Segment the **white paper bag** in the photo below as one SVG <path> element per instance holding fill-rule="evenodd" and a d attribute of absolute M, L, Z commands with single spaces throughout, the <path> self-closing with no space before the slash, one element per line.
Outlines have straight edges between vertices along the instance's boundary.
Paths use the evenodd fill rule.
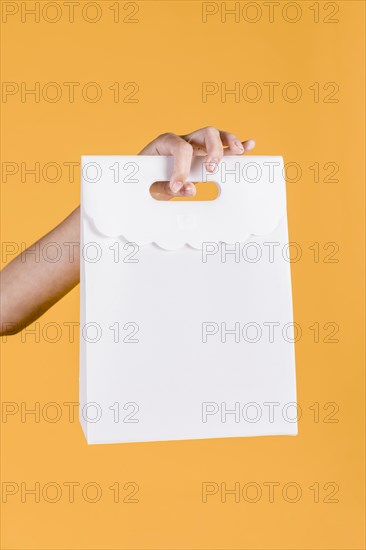
<path fill-rule="evenodd" d="M 210 201 L 156 201 L 148 191 L 153 182 L 169 180 L 173 166 L 173 157 L 133 156 L 83 156 L 82 162 L 81 243 L 81 301 L 80 420 L 88 443 L 106 443 L 297 434 L 294 337 L 285 189 L 282 157 L 225 157 L 215 174 L 205 172 L 202 156 L 194 158 L 189 181 L 215 181 L 221 190 L 218 199 Z"/>

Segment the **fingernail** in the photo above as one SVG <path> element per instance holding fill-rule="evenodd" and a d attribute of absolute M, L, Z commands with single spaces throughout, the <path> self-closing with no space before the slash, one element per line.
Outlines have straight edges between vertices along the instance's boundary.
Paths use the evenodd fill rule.
<path fill-rule="evenodd" d="M 214 158 L 209 161 L 206 162 L 206 170 L 210 172 L 213 172 L 218 166 L 218 159 Z"/>
<path fill-rule="evenodd" d="M 182 191 L 184 196 L 193 196 L 195 194 L 195 190 L 193 185 L 188 185 L 184 187 Z"/>
<path fill-rule="evenodd" d="M 179 181 L 176 181 L 172 183 L 171 182 L 170 187 L 173 193 L 177 193 L 181 188 L 183 184 L 183 183 Z"/>
<path fill-rule="evenodd" d="M 247 151 L 252 150 L 255 146 L 255 141 L 253 140 L 249 140 L 246 142 L 245 149 Z"/>
<path fill-rule="evenodd" d="M 243 152 L 244 150 L 244 148 L 241 142 L 239 141 L 234 141 L 235 146 L 239 151 Z"/>

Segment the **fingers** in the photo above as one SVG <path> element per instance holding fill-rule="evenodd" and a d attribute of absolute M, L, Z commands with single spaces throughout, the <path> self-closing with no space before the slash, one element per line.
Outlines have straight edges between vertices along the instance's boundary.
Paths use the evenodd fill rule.
<path fill-rule="evenodd" d="M 255 140 L 250 139 L 243 142 L 241 142 L 242 149 L 242 153 L 238 153 L 237 150 L 238 149 L 234 150 L 232 146 L 228 146 L 228 147 L 224 149 L 224 155 L 234 155 L 243 154 L 250 151 L 254 148 L 256 144 Z"/>
<path fill-rule="evenodd" d="M 189 141 L 193 148 L 193 156 L 207 156 L 206 167 L 207 171 L 214 172 L 217 166 L 222 159 L 223 155 L 240 155 L 252 150 L 255 146 L 255 140 L 247 140 L 243 142 L 234 134 L 224 131 L 220 131 L 213 127 L 209 126 L 186 135 L 180 136 L 185 140 Z"/>
<path fill-rule="evenodd" d="M 233 154 L 243 154 L 244 152 L 244 148 L 239 138 L 235 135 L 229 132 L 223 131 L 221 131 L 220 134 L 221 139 L 223 144 L 228 147 L 232 155 Z"/>
<path fill-rule="evenodd" d="M 186 135 L 180 137 L 190 142 L 193 148 L 195 156 L 201 156 L 206 153 L 207 159 L 205 163 L 207 171 L 212 172 L 216 169 L 223 156 L 223 144 L 220 135 L 220 131 L 216 128 L 209 126 Z"/>
<path fill-rule="evenodd" d="M 170 181 L 170 192 L 175 196 L 182 196 L 182 193 L 193 195 L 195 194 L 195 186 L 186 181 L 190 171 L 193 152 L 193 148 L 188 142 L 178 135 L 171 133 L 166 133 L 161 135 L 142 150 L 139 154 L 164 155 L 170 155 L 174 156 L 173 172 Z"/>
<path fill-rule="evenodd" d="M 207 152 L 207 159 L 205 162 L 207 171 L 212 172 L 217 169 L 218 164 L 219 164 L 223 157 L 223 145 L 220 136 L 220 132 L 215 128 L 209 127 L 203 130 L 203 137 L 205 145 Z"/>
<path fill-rule="evenodd" d="M 190 182 L 186 182 L 179 190 L 178 192 L 173 192 L 170 186 L 170 182 L 155 182 L 150 188 L 150 192 L 154 199 L 159 200 L 165 201 L 175 197 L 193 197 L 196 193 L 196 188 L 194 184 Z"/>
<path fill-rule="evenodd" d="M 169 145 L 170 154 L 174 156 L 173 172 L 170 181 L 170 188 L 172 192 L 176 194 L 180 192 L 182 188 L 189 189 L 195 188 L 193 184 L 189 185 L 186 181 L 190 172 L 193 153 L 193 149 L 191 145 L 180 137 L 172 134 Z"/>
<path fill-rule="evenodd" d="M 234 134 L 225 131 L 221 131 L 214 127 L 209 126 L 185 135 L 179 136 L 172 133 L 166 133 L 161 135 L 146 146 L 139 154 L 144 155 L 172 155 L 174 159 L 173 172 L 169 182 L 155 182 L 151 188 L 151 193 L 156 200 L 168 200 L 174 197 L 193 196 L 197 193 L 194 183 L 186 181 L 190 171 L 193 156 L 207 156 L 205 163 L 208 172 L 214 172 L 224 155 L 239 155 L 251 150 L 255 147 L 255 140 L 247 140 L 243 142 Z"/>

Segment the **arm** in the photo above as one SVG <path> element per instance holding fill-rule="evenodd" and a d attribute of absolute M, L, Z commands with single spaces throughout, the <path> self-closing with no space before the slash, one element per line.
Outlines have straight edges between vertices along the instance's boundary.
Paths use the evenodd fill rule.
<path fill-rule="evenodd" d="M 17 333 L 39 317 L 78 284 L 80 275 L 79 264 L 80 218 L 80 207 L 78 207 L 62 222 L 3 268 L 0 274 L 0 335 Z M 160 136 L 145 147 L 139 154 L 146 155 L 174 155 L 173 173 L 169 182 L 156 183 L 151 189 L 152 195 L 158 200 L 166 200 L 180 196 L 192 196 L 196 193 L 194 183 L 186 181 L 190 170 L 192 156 L 207 156 L 208 171 L 213 171 L 213 165 L 220 162 L 225 154 L 241 154 L 252 149 L 255 145 L 252 140 L 242 142 L 234 135 L 211 127 L 207 127 L 183 136 L 167 133 Z M 52 262 L 42 255 L 42 249 L 52 243 L 58 243 L 59 261 Z M 39 248 L 40 254 L 31 253 Z"/>
<path fill-rule="evenodd" d="M 4 267 L 0 275 L 0 302 L 1 334 L 13 334 L 21 330 L 39 317 L 74 287 L 78 284 L 80 275 L 79 264 L 80 208 L 78 207 L 61 223 Z M 59 259 L 53 262 L 47 260 L 41 252 L 49 243 L 57 243 Z"/>

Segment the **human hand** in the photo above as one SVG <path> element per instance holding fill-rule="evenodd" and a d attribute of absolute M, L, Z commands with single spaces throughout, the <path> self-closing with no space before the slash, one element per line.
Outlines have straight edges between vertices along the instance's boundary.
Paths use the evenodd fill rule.
<path fill-rule="evenodd" d="M 255 148 L 255 141 L 250 139 L 242 142 L 237 136 L 229 132 L 221 131 L 214 127 L 209 126 L 185 135 L 178 135 L 171 133 L 164 133 L 151 142 L 141 151 L 138 155 L 174 155 L 174 167 L 170 182 L 155 182 L 151 188 L 151 193 L 156 200 L 169 200 L 174 197 L 193 197 L 196 193 L 195 183 L 186 181 L 190 171 L 193 156 L 207 156 L 205 163 L 207 171 L 213 172 L 222 159 L 224 155 L 241 155 Z"/>

